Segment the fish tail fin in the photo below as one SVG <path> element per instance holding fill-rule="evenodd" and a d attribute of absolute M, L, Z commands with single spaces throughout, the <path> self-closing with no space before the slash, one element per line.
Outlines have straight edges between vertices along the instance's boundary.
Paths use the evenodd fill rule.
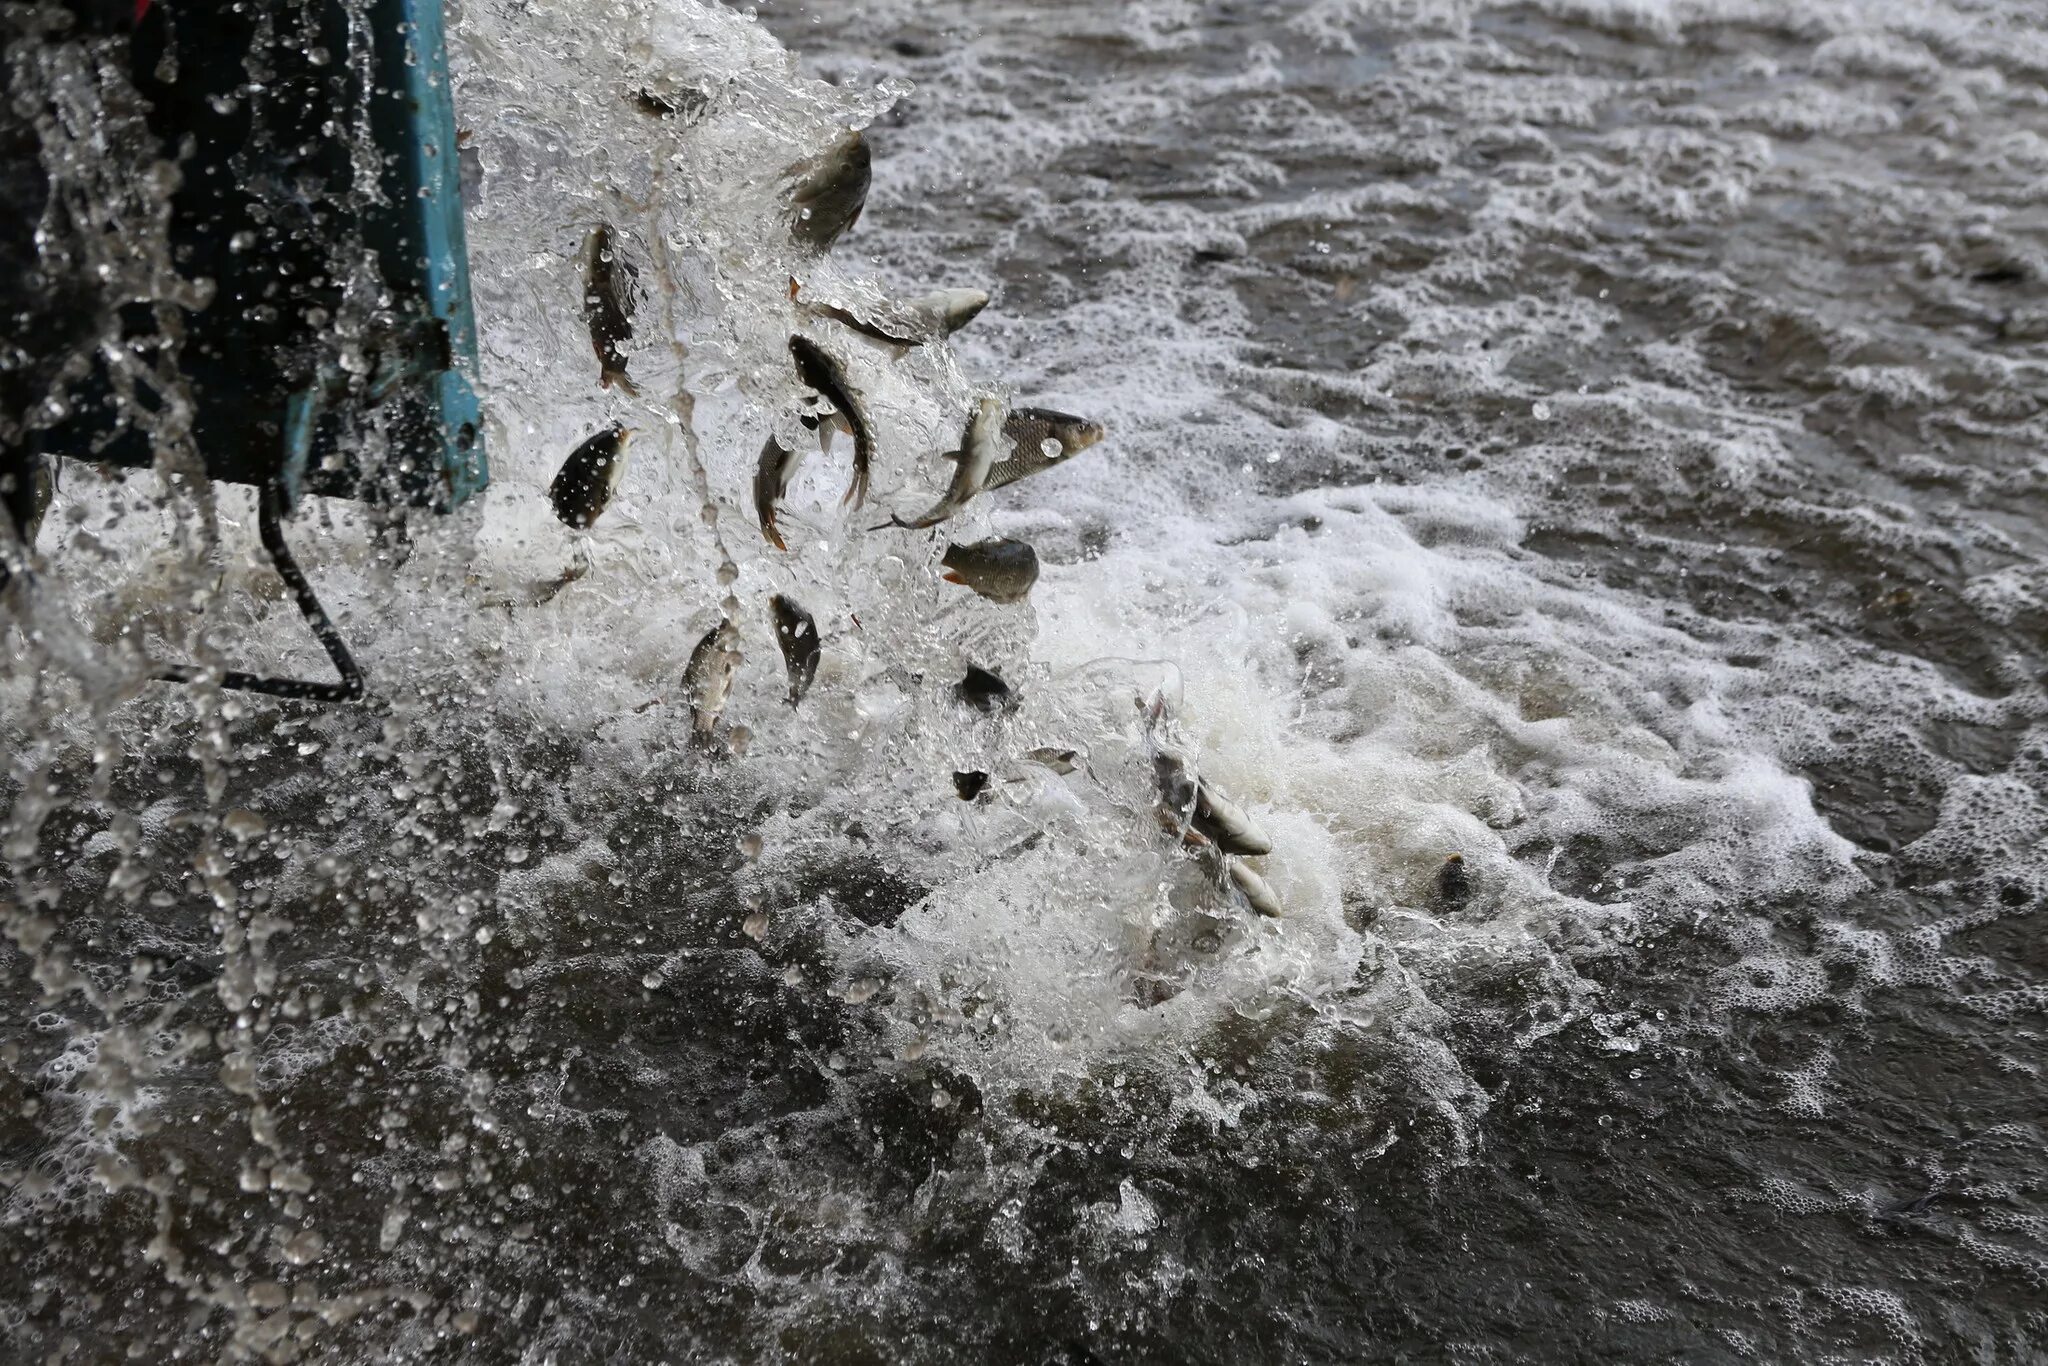
<path fill-rule="evenodd" d="M 857 464 L 854 473 L 853 478 L 846 493 L 842 498 L 842 505 L 850 504 L 856 509 L 864 505 L 868 494 L 870 479 L 869 471 L 864 464 Z"/>
<path fill-rule="evenodd" d="M 761 527 L 765 539 L 779 551 L 787 552 L 788 548 L 785 540 L 779 530 L 774 517 L 771 516 L 762 522 Z"/>
<path fill-rule="evenodd" d="M 641 396 L 638 386 L 631 380 L 624 369 L 604 368 L 600 378 L 600 386 L 608 389 L 616 385 L 628 397 L 637 398 Z"/>

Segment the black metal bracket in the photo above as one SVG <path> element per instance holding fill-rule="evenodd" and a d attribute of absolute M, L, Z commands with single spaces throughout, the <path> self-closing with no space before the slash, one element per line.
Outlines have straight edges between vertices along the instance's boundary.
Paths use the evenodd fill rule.
<path fill-rule="evenodd" d="M 285 496 L 282 477 L 273 477 L 262 484 L 259 495 L 259 528 L 262 544 L 278 574 L 290 589 L 299 611 L 335 666 L 341 681 L 333 683 L 264 676 L 231 669 L 218 677 L 219 687 L 289 698 L 322 702 L 357 701 L 367 694 L 363 675 L 287 546 L 281 526 Z M 152 676 L 159 681 L 189 684 L 205 678 L 208 672 L 194 665 L 172 665 L 160 669 Z"/>

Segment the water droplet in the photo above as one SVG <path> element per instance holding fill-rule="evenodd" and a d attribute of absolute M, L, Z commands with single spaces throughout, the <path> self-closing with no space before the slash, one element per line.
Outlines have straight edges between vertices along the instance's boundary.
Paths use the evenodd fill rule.
<path fill-rule="evenodd" d="M 1539 421 L 1548 421 L 1552 415 L 1552 409 L 1547 402 L 1539 400 L 1533 404 L 1531 411 L 1534 418 Z"/>
<path fill-rule="evenodd" d="M 262 835 L 268 828 L 262 817 L 246 808 L 237 807 L 226 813 L 222 820 L 222 829 L 239 843 L 246 843 Z"/>
<path fill-rule="evenodd" d="M 306 1265 L 318 1259 L 324 1251 L 325 1243 L 324 1236 L 317 1231 L 308 1229 L 295 1234 L 284 1243 L 283 1252 L 288 1261 L 295 1265 Z"/>

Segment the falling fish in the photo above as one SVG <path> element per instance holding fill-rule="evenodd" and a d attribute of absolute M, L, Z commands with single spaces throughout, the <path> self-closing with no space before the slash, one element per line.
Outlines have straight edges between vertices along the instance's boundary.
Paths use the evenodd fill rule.
<path fill-rule="evenodd" d="M 54 461 L 38 455 L 23 453 L 13 467 L 0 477 L 0 537 L 9 530 L 19 533 L 22 552 L 33 551 L 42 522 L 54 496 Z M 4 561 L 0 561 L 0 588 L 5 588 L 11 575 Z"/>
<path fill-rule="evenodd" d="M 963 434 L 960 449 L 953 453 L 956 463 L 953 477 L 946 492 L 938 504 L 918 518 L 907 522 L 894 516 L 883 525 L 911 529 L 928 528 L 957 514 L 983 488 L 989 472 L 1004 452 L 1003 429 L 1004 405 L 1001 399 L 989 395 L 979 400 Z"/>
<path fill-rule="evenodd" d="M 1218 847 L 1223 853 L 1256 856 L 1271 852 L 1272 843 L 1250 817 L 1214 787 L 1191 772 L 1184 758 L 1173 750 L 1163 748 L 1154 754 L 1154 765 L 1163 813 Z"/>
<path fill-rule="evenodd" d="M 803 302 L 800 307 L 814 316 L 825 318 L 879 342 L 906 350 L 953 334 L 979 314 L 990 300 L 986 291 L 964 288 L 936 290 L 909 300 L 878 305 L 859 310 L 826 303 Z M 792 298 L 798 289 L 797 283 L 792 281 Z"/>
<path fill-rule="evenodd" d="M 583 309 L 592 344 L 601 366 L 600 387 L 610 388 L 615 384 L 628 395 L 638 397 L 638 391 L 627 375 L 627 359 L 622 348 L 633 338 L 632 318 L 637 301 L 637 272 L 625 259 L 608 224 L 600 223 L 586 238 L 582 253 L 584 288 Z"/>
<path fill-rule="evenodd" d="M 955 688 L 955 694 L 962 701 L 985 713 L 992 712 L 999 706 L 1011 705 L 1013 700 L 1011 689 L 1000 677 L 991 671 L 970 663 L 963 679 Z"/>
<path fill-rule="evenodd" d="M 683 690 L 691 709 L 693 735 L 700 741 L 708 739 L 715 730 L 719 716 L 729 698 L 733 681 L 743 657 L 739 649 L 739 631 L 735 620 L 728 615 L 702 637 L 692 652 L 683 677 Z"/>
<path fill-rule="evenodd" d="M 1434 900 L 1441 910 L 1455 912 L 1463 909 L 1471 899 L 1473 888 L 1470 872 L 1461 853 L 1452 853 L 1446 857 L 1436 876 L 1434 890 Z"/>
<path fill-rule="evenodd" d="M 856 401 L 839 362 L 809 339 L 799 334 L 791 336 L 789 346 L 799 376 L 805 384 L 819 392 L 838 412 L 850 429 L 854 444 L 854 475 L 843 501 L 858 507 L 865 502 L 870 480 L 872 449 L 870 428 Z"/>
<path fill-rule="evenodd" d="M 982 597 L 998 603 L 1011 604 L 1023 601 L 1029 594 L 1039 576 L 1039 562 L 1034 549 L 1024 541 L 1005 538 L 991 538 L 966 545 L 950 543 L 941 559 L 948 572 L 942 576 L 947 582 L 967 586 Z"/>
<path fill-rule="evenodd" d="M 636 109 L 647 117 L 663 120 L 679 119 L 687 124 L 695 121 L 709 105 L 710 97 L 702 91 L 686 87 L 666 94 L 647 88 L 640 88 L 631 92 L 630 99 Z"/>
<path fill-rule="evenodd" d="M 564 524 L 579 529 L 589 528 L 603 513 L 622 480 L 627 462 L 627 447 L 634 432 L 616 423 L 585 440 L 572 452 L 550 485 L 549 494 L 555 513 Z"/>
<path fill-rule="evenodd" d="M 1014 445 L 1014 451 L 990 472 L 984 489 L 995 490 L 1058 465 L 1075 454 L 1101 441 L 1107 432 L 1102 424 L 1053 410 L 1028 407 L 1013 409 L 1005 423 L 1004 434 Z"/>
<path fill-rule="evenodd" d="M 789 680 L 788 703 L 793 707 L 797 706 L 813 682 L 821 659 L 822 645 L 815 621 L 809 613 L 793 600 L 781 594 L 771 596 L 771 610 L 777 639 L 785 664 Z"/>
<path fill-rule="evenodd" d="M 1058 747 L 1040 747 L 1027 752 L 1024 758 L 1045 767 L 1062 776 L 1073 773 L 1079 765 L 1081 756 L 1077 750 Z"/>
<path fill-rule="evenodd" d="M 25 548 L 33 548 L 42 522 L 54 496 L 55 486 L 52 460 L 38 454 L 22 453 L 15 466 L 0 478 L 0 515 L 8 515 Z"/>
<path fill-rule="evenodd" d="M 856 130 L 844 134 L 822 153 L 792 165 L 784 174 L 790 183 L 784 197 L 791 234 L 799 244 L 823 253 L 860 217 L 871 180 L 871 154 L 860 131 Z"/>
<path fill-rule="evenodd" d="M 765 538 L 780 551 L 788 548 L 777 526 L 777 508 L 802 458 L 800 451 L 784 446 L 772 434 L 764 444 L 758 460 L 753 486 L 755 508 L 760 527 Z"/>
<path fill-rule="evenodd" d="M 1281 918 L 1284 914 L 1282 905 L 1269 883 L 1259 874 L 1238 859 L 1226 859 L 1226 869 L 1229 880 L 1254 912 L 1270 918 Z"/>

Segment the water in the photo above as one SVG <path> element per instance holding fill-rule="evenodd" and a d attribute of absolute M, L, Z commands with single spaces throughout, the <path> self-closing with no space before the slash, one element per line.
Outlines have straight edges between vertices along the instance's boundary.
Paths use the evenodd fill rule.
<path fill-rule="evenodd" d="M 774 4 L 756 22 L 673 0 L 644 6 L 469 4 L 455 30 L 496 484 L 480 514 L 418 525 L 412 560 L 393 568 L 357 512 L 337 503 L 307 564 L 345 611 L 384 700 L 359 711 L 107 691 L 120 660 L 5 679 L 14 898 L 5 1000 L 6 1334 L 10 1357 L 516 1361 L 2028 1361 L 2048 1355 L 2043 1127 L 2044 421 L 2048 36 L 2019 4 L 1470 3 Z M 885 431 L 871 506 L 842 512 L 848 444 L 807 462 L 790 494 L 791 555 L 761 543 L 746 492 L 761 438 L 797 398 L 783 357 L 792 271 L 817 295 L 985 284 L 997 301 L 950 346 L 902 358 L 840 339 Z M 1027 609 L 996 608 L 931 579 L 940 540 L 864 528 L 935 498 L 956 415 L 987 385 L 1106 421 L 1111 438 L 1061 469 L 979 500 L 965 528 L 1030 539 L 1047 565 Z M 1289 915 L 1260 922 L 1220 898 L 1155 828 L 1138 702 L 1154 700 L 1277 846 L 1261 863 Z M 162 541 L 75 465 L 40 547 L 89 641 L 162 606 L 133 566 Z M 572 257 L 595 217 L 620 224 L 682 343 L 635 352 L 643 404 L 596 389 Z M 826 264 L 792 258 L 773 228 L 778 169 L 869 118 L 876 179 L 865 216 Z M 747 654 L 728 719 L 753 733 L 743 758 L 709 761 L 684 745 L 677 675 L 730 592 Z M 544 483 L 572 444 L 615 416 L 642 428 L 619 504 L 580 541 L 548 518 Z M 212 645 L 311 659 L 259 572 L 231 554 Z M 827 638 L 817 690 L 792 716 L 763 610 L 775 590 L 805 602 Z M 626 105 L 637 81 L 711 89 L 709 117 L 680 137 Z M 1017 685 L 1017 711 L 987 720 L 948 696 L 970 660 Z M 1473 904 L 1448 913 L 1430 887 L 1450 850 L 1476 872 Z M 1085 751 L 1067 779 L 1018 761 L 1046 743 Z M 955 798 L 951 770 L 1006 778 L 985 807 Z M 246 495 L 220 491 L 223 542 L 246 535 Z M 592 570 L 540 607 L 531 597 L 581 553 Z"/>

